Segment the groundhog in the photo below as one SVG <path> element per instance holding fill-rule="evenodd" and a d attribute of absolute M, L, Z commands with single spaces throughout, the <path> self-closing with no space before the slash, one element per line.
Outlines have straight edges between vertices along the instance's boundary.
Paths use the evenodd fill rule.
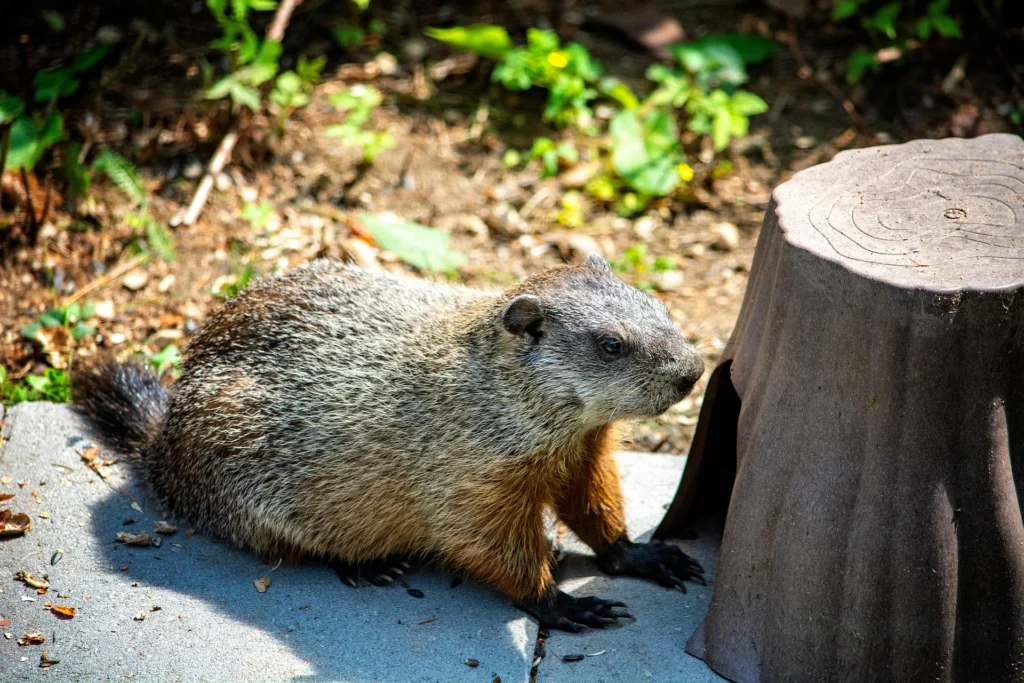
<path fill-rule="evenodd" d="M 546 626 L 572 631 L 619 624 L 625 604 L 593 597 L 575 598 L 559 590 L 552 576 L 552 548 L 545 535 L 544 512 L 550 510 L 593 549 L 604 572 L 648 578 L 685 591 L 684 579 L 703 580 L 701 566 L 673 545 L 632 543 L 626 535 L 621 488 L 613 455 L 617 421 L 657 416 L 687 395 L 703 371 L 703 360 L 675 327 L 660 301 L 620 281 L 602 258 L 590 258 L 585 264 L 549 269 L 504 292 L 489 292 L 378 273 L 324 259 L 256 282 L 209 317 L 185 351 L 181 376 L 168 390 L 142 365 L 102 361 L 75 373 L 72 396 L 105 445 L 133 457 L 157 503 L 198 528 L 266 555 L 320 557 L 348 567 L 376 567 L 393 557 L 428 557 L 487 582 Z"/>

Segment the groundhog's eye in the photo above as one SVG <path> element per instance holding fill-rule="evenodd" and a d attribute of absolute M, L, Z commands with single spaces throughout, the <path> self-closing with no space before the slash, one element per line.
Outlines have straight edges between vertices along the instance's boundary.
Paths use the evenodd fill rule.
<path fill-rule="evenodd" d="M 619 339 L 612 337 L 603 337 L 599 343 L 602 351 L 609 356 L 617 356 L 621 354 L 622 350 L 622 343 Z"/>

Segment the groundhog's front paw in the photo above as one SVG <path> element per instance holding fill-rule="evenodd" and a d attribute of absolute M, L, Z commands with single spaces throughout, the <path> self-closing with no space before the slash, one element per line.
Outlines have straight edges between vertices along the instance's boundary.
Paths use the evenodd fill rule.
<path fill-rule="evenodd" d="M 703 569 L 700 564 L 677 547 L 656 540 L 649 543 L 633 543 L 622 538 L 614 544 L 609 551 L 599 558 L 599 565 L 605 573 L 651 579 L 664 586 L 672 588 L 677 587 L 686 592 L 685 580 L 689 579 L 707 585 L 703 575 Z"/>
<path fill-rule="evenodd" d="M 617 620 L 623 618 L 633 619 L 632 615 L 619 608 L 626 608 L 625 603 L 607 600 L 596 597 L 574 597 L 557 589 L 540 600 L 520 603 L 517 605 L 540 622 L 541 627 L 554 628 L 576 633 L 592 628 L 603 628 L 622 625 Z"/>
<path fill-rule="evenodd" d="M 388 557 L 358 563 L 335 560 L 331 562 L 331 566 L 342 581 L 353 588 L 361 585 L 363 581 L 370 583 L 376 586 L 388 586 L 396 582 L 401 583 L 404 572 L 410 568 L 409 563 L 398 557 Z"/>

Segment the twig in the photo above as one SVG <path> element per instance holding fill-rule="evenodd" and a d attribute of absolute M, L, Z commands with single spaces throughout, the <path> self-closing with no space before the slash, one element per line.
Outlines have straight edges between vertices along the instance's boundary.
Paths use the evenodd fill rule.
<path fill-rule="evenodd" d="M 234 147 L 238 140 L 237 122 L 233 122 L 217 149 L 208 166 L 207 170 L 187 211 L 181 222 L 187 226 L 195 223 L 207 200 L 214 183 L 215 176 L 220 173 L 229 161 Z M 283 0 L 278 7 L 273 20 L 266 32 L 266 39 L 281 42 L 292 13 L 303 0 Z"/>
<path fill-rule="evenodd" d="M 9 149 L 12 128 L 13 126 L 13 122 L 9 122 L 4 125 L 0 134 L 0 174 L 4 173 Z"/>
<path fill-rule="evenodd" d="M 65 307 L 78 300 L 90 292 L 111 282 L 146 260 L 150 257 L 150 253 L 144 253 L 130 260 L 115 268 L 103 276 L 95 280 L 77 291 L 63 302 L 63 306 Z"/>
<path fill-rule="evenodd" d="M 29 241 L 33 246 L 36 242 L 38 231 L 36 223 L 36 218 L 27 171 L 23 165 L 20 169 L 20 176 L 26 193 L 25 200 L 25 206 L 28 217 Z"/>

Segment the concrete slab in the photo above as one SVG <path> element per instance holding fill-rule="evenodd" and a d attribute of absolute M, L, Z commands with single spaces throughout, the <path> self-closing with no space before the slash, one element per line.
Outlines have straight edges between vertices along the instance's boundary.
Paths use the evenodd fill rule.
<path fill-rule="evenodd" d="M 158 547 L 115 546 L 117 532 L 152 532 L 159 513 L 128 475 L 129 467 L 114 465 L 106 481 L 87 468 L 78 453 L 93 444 L 83 426 L 66 407 L 32 403 L 9 409 L 0 446 L 0 493 L 16 493 L 16 498 L 2 504 L 31 515 L 34 528 L 25 536 L 0 539 L 0 622 L 11 621 L 0 629 L 0 680 L 111 680 L 492 681 L 497 674 L 504 682 L 529 680 L 536 639 L 536 625 L 492 591 L 470 580 L 451 589 L 451 576 L 423 569 L 407 575 L 408 586 L 422 590 L 426 597 L 417 600 L 400 587 L 349 589 L 326 566 L 270 567 L 251 554 L 199 535 L 187 536 L 185 522 Z M 620 629 L 576 635 L 553 632 L 537 676 L 542 681 L 716 680 L 703 663 L 684 654 L 682 645 L 706 611 L 711 589 L 695 586 L 688 596 L 637 580 L 603 578 L 585 555 L 570 555 L 563 568 L 566 589 L 625 600 L 639 620 Z M 682 457 L 623 454 L 620 458 L 627 492 L 630 529 L 641 538 L 653 529 L 675 490 L 684 462 Z M 712 531 L 685 545 L 713 574 L 717 539 Z M 19 569 L 48 577 L 51 587 L 45 596 L 12 578 Z M 61 620 L 43 607 L 46 601 L 78 609 L 73 620 Z M 17 638 L 36 628 L 47 638 L 43 646 L 17 646 Z M 555 655 L 596 653 L 606 652 L 573 664 L 565 663 Z M 60 662 L 49 669 L 38 668 L 43 649 Z M 252 583 L 266 574 L 272 578 L 269 590 L 259 594 Z M 480 661 L 477 669 L 465 666 L 466 657 Z"/>

